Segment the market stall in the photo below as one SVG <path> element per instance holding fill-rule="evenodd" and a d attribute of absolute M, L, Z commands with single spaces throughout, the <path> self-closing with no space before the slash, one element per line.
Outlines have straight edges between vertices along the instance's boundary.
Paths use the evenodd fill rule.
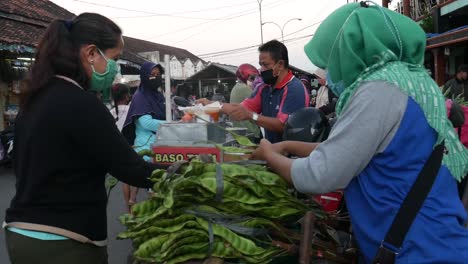
<path fill-rule="evenodd" d="M 128 229 L 119 235 L 119 239 L 131 239 L 134 246 L 135 260 L 144 263 L 235 263 L 353 263 L 357 251 L 352 249 L 351 236 L 347 232 L 336 231 L 340 221 L 346 221 L 346 216 L 335 208 L 333 212 L 326 212 L 320 203 L 311 196 L 301 196 L 289 189 L 282 177 L 268 170 L 264 162 L 248 160 L 248 155 L 257 146 L 246 136 L 240 135 L 227 129 L 220 123 L 199 121 L 208 121 L 205 117 L 192 122 L 180 123 L 166 123 L 159 128 L 157 141 L 152 150 L 140 154 L 153 157 L 155 162 L 169 165 L 168 170 L 154 170 L 151 179 L 154 183 L 153 194 L 150 198 L 135 205 L 132 209 L 132 214 L 123 215 L 120 220 Z M 215 121 L 212 114 L 209 121 Z"/>

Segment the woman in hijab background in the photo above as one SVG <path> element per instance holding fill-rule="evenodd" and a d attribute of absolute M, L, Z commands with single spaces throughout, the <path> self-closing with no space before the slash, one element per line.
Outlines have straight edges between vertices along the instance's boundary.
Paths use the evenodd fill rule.
<path fill-rule="evenodd" d="M 142 65 L 140 72 L 140 85 L 132 98 L 132 102 L 128 111 L 127 117 L 124 124 L 122 132 L 128 141 L 134 148 L 136 152 L 151 149 L 151 145 L 155 142 L 156 137 L 156 133 L 160 124 L 164 123 L 166 118 L 165 113 L 165 98 L 161 90 L 162 79 L 161 75 L 165 72 L 160 64 L 156 64 L 147 62 Z M 135 187 L 131 187 L 124 185 L 123 187 L 126 192 L 130 187 L 130 198 L 127 204 L 130 208 L 135 202 L 137 190 L 131 190 Z M 150 162 L 150 158 L 145 156 L 144 159 Z"/>
<path fill-rule="evenodd" d="M 165 98 L 161 90 L 163 69 L 161 65 L 147 62 L 142 65 L 140 72 L 140 85 L 132 98 L 132 102 L 123 128 L 123 132 L 125 136 L 134 147 L 137 152 L 150 149 L 156 138 L 156 132 L 160 124 L 164 123 L 166 118 L 165 113 Z M 147 156 L 146 160 L 150 160 Z"/>
<path fill-rule="evenodd" d="M 305 51 L 312 63 L 328 72 L 327 84 L 339 98 L 336 109 L 338 118 L 328 139 L 319 145 L 299 142 L 283 142 L 272 145 L 264 139 L 252 158 L 266 160 L 269 166 L 281 175 L 298 190 L 305 193 L 324 193 L 344 188 L 354 234 L 360 249 L 362 263 L 371 263 L 381 245 L 396 253 L 396 263 L 465 263 L 468 259 L 468 230 L 462 226 L 467 220 L 467 215 L 457 194 L 456 180 L 460 181 L 468 171 L 468 150 L 460 143 L 447 117 L 442 93 L 422 65 L 426 41 L 424 31 L 411 19 L 382 7 L 359 2 L 341 7 L 324 20 L 309 43 L 305 47 Z M 435 147 L 444 141 L 446 150 L 441 166 L 430 191 L 404 239 L 401 249 L 383 242 L 387 232 L 406 196 Z M 292 160 L 285 157 L 280 153 L 290 153 L 304 158 Z"/>

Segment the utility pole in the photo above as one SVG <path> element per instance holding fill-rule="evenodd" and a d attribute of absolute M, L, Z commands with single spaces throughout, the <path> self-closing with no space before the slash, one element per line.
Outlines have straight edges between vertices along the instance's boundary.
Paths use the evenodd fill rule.
<path fill-rule="evenodd" d="M 257 0 L 257 1 L 259 5 L 260 19 L 260 23 L 261 39 L 261 43 L 263 46 L 263 28 L 262 13 L 262 1 L 264 0 Z"/>
<path fill-rule="evenodd" d="M 284 40 L 283 31 L 280 25 L 274 22 L 268 21 L 270 22 L 266 22 L 262 23 L 262 26 L 266 24 L 273 24 L 277 26 L 280 30 L 282 38 L 282 42 L 284 43 Z"/>
<path fill-rule="evenodd" d="M 287 24 L 291 21 L 297 20 L 299 21 L 303 20 L 300 18 L 293 18 L 291 19 L 286 22 L 285 23 L 282 28 L 281 32 L 282 36 L 282 41 L 284 45 L 284 30 Z"/>
<path fill-rule="evenodd" d="M 171 100 L 171 94 L 170 69 L 170 58 L 168 54 L 166 54 L 165 56 L 164 54 L 165 70 L 165 92 L 164 90 L 165 97 L 166 119 L 168 122 L 172 121 Z"/>
<path fill-rule="evenodd" d="M 291 19 L 285 22 L 285 23 L 282 28 L 279 24 L 278 24 L 274 22 L 265 22 L 261 25 L 269 24 L 273 24 L 277 26 L 280 29 L 281 33 L 282 41 L 284 44 L 284 30 L 286 25 L 291 21 L 297 20 L 300 21 L 303 19 L 299 18 L 294 18 L 292 19 Z"/>

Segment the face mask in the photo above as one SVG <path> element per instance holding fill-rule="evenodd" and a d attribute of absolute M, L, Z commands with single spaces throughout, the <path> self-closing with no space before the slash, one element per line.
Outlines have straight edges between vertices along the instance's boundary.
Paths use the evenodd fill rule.
<path fill-rule="evenodd" d="M 277 64 L 275 64 L 272 69 L 267 70 L 263 71 L 261 71 L 261 76 L 263 80 L 264 83 L 270 85 L 274 85 L 278 79 L 278 76 L 274 76 L 273 72 Z"/>
<path fill-rule="evenodd" d="M 96 72 L 94 67 L 92 64 L 91 67 L 93 71 L 91 79 L 91 88 L 92 90 L 101 92 L 111 87 L 117 73 L 120 72 L 120 67 L 117 63 L 116 61 L 108 59 L 99 48 L 98 50 L 103 57 L 106 61 L 107 65 L 106 66 L 106 70 L 104 73 L 100 73 Z"/>
<path fill-rule="evenodd" d="M 335 83 L 332 81 L 329 73 L 328 72 L 326 76 L 327 84 L 327 85 L 335 95 L 339 97 L 343 92 L 345 90 L 345 86 L 343 80 L 342 80 L 337 83 Z"/>
<path fill-rule="evenodd" d="M 261 76 L 263 80 L 264 83 L 270 85 L 274 85 L 276 82 L 278 78 L 278 76 L 274 76 L 273 73 L 273 69 L 269 69 L 271 70 L 266 70 L 261 72 Z"/>
<path fill-rule="evenodd" d="M 161 87 L 162 83 L 162 79 L 161 76 L 158 76 L 154 77 L 150 77 L 149 80 L 149 84 L 152 89 L 156 90 Z"/>

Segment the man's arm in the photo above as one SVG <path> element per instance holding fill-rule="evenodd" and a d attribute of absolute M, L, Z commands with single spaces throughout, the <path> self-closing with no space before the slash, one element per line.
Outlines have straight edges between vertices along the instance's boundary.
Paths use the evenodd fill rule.
<path fill-rule="evenodd" d="M 256 122 L 257 125 L 271 131 L 276 131 L 274 132 L 282 133 L 284 129 L 284 124 L 278 118 L 274 117 L 269 117 L 261 115 L 259 115 L 258 119 Z M 250 112 L 250 119 L 252 119 L 253 112 Z"/>
<path fill-rule="evenodd" d="M 290 114 L 297 110 L 308 106 L 309 100 L 306 88 L 299 82 L 298 84 L 292 83 L 287 87 L 284 93 L 285 94 L 280 104 L 280 108 L 276 117 L 268 117 L 260 114 L 257 121 L 256 119 L 256 124 L 270 131 L 282 133 L 284 129 L 284 125 L 288 118 L 289 114 Z M 230 114 L 235 120 L 253 120 L 253 113 L 259 113 L 262 111 L 261 106 L 261 95 L 266 86 L 262 86 L 255 91 L 250 98 L 245 99 L 240 105 L 246 108 L 237 107 L 236 109 L 233 108 Z"/>
<path fill-rule="evenodd" d="M 236 121 L 253 120 L 253 116 L 254 112 L 248 109 L 241 104 L 223 104 L 222 111 L 227 114 Z M 255 123 L 259 126 L 271 131 L 282 132 L 284 128 L 283 122 L 279 119 L 275 117 L 270 117 L 259 115 L 258 119 Z"/>

